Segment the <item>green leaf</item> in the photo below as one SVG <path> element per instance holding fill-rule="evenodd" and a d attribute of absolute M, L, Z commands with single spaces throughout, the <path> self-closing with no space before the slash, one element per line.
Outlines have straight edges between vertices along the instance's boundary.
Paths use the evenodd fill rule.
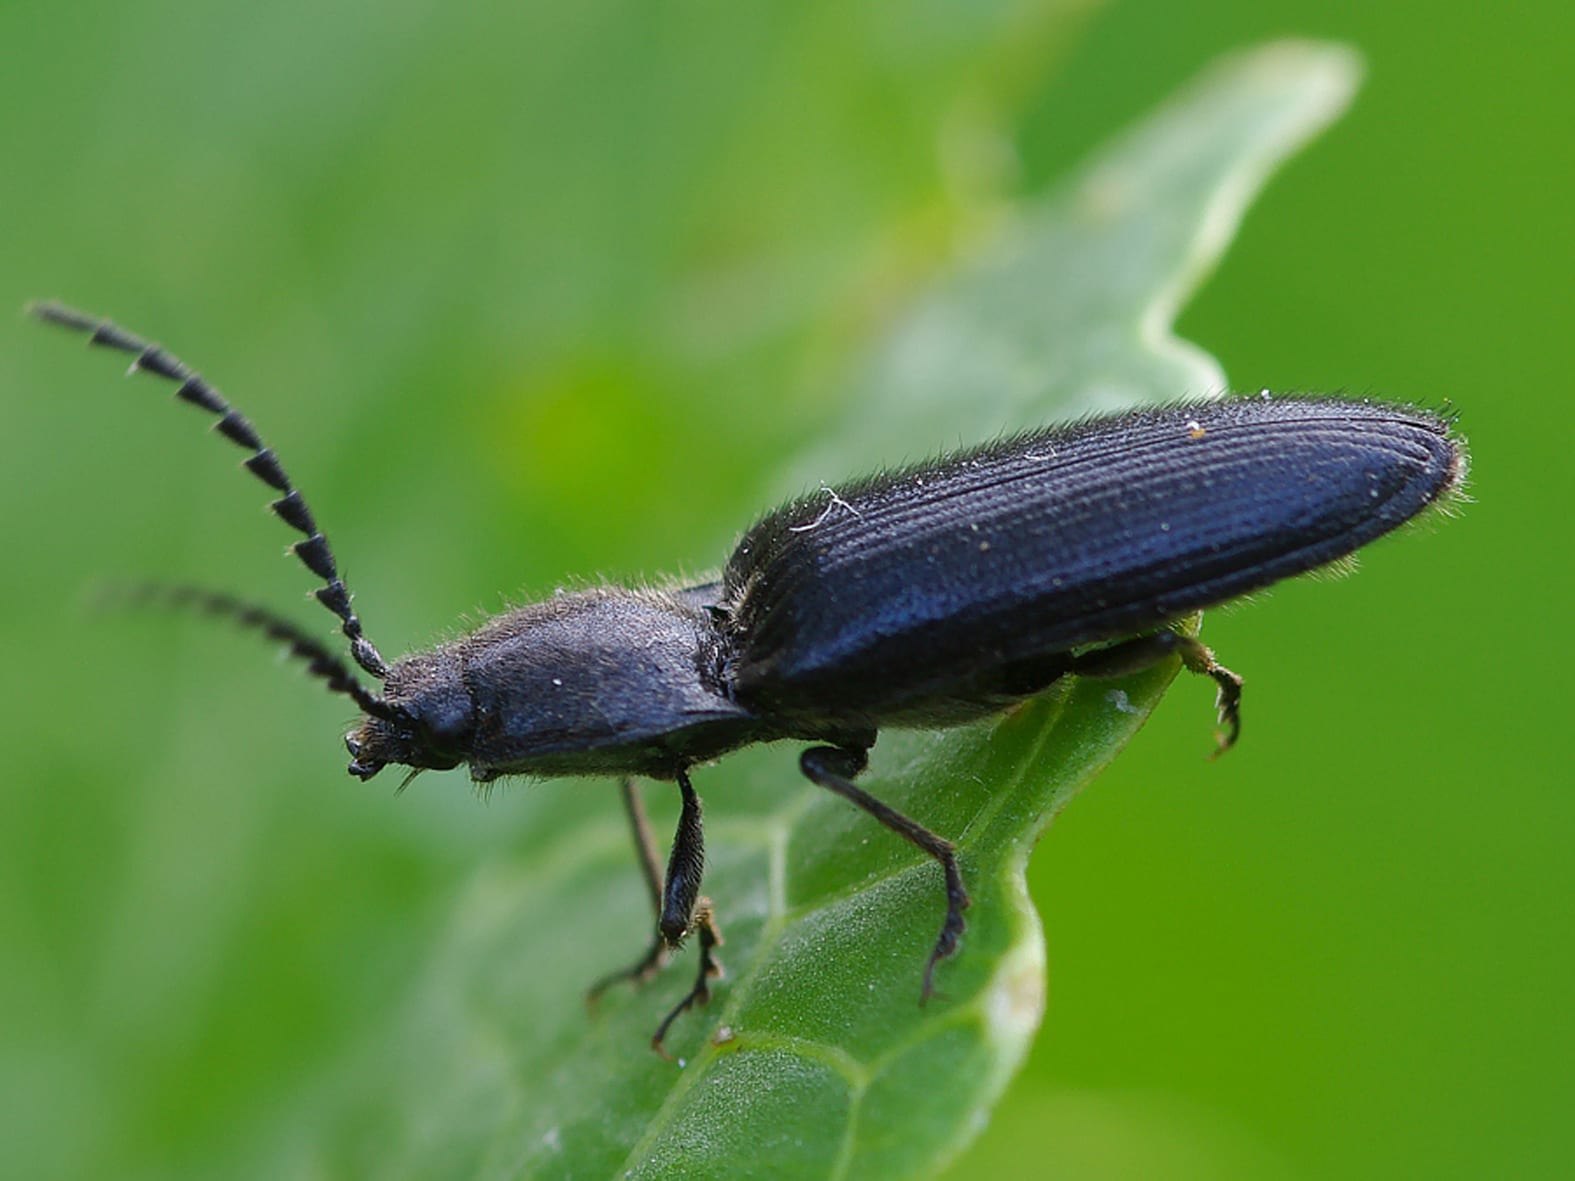
<path fill-rule="evenodd" d="M 974 900 L 963 950 L 940 968 L 932 1003 L 918 1005 L 921 974 L 944 910 L 939 868 L 845 803 L 802 783 L 791 747 L 748 751 L 694 776 L 708 803 L 708 892 L 719 906 L 728 972 L 709 1008 L 681 1018 L 667 1040 L 679 1063 L 645 1049 L 657 1021 L 689 984 L 693 951 L 643 990 L 613 989 L 593 1014 L 582 1003 L 585 984 L 643 950 L 652 922 L 620 813 L 609 792 L 579 783 L 530 790 L 531 834 L 510 860 L 481 868 L 455 905 L 399 1024 L 379 1031 L 380 1048 L 345 1080 L 353 1099 L 318 1148 L 348 1176 L 904 1177 L 936 1171 L 974 1135 L 1022 1058 L 1042 1016 L 1045 966 L 1041 931 L 1024 886 L 1025 858 L 1048 823 L 1140 727 L 1176 671 L 1166 666 L 1120 682 L 1073 682 L 994 722 L 940 734 L 884 734 L 864 784 L 874 794 L 958 843 Z M 1064 187 L 1030 207 L 899 324 L 850 387 L 840 425 L 790 473 L 789 484 L 833 481 L 870 465 L 1009 428 L 1122 405 L 1221 392 L 1225 380 L 1213 359 L 1169 334 L 1174 312 L 1222 252 L 1249 200 L 1272 168 L 1340 112 L 1358 75 L 1350 53 L 1323 45 L 1277 44 L 1226 61 L 1107 149 Z"/>

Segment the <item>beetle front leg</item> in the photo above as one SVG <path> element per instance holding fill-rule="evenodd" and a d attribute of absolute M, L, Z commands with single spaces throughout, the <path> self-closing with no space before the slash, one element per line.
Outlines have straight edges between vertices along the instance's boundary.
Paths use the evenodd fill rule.
<path fill-rule="evenodd" d="M 663 872 L 658 851 L 641 795 L 633 780 L 625 777 L 620 782 L 620 793 L 629 822 L 643 876 L 656 916 L 660 919 L 663 908 Z M 593 983 L 587 992 L 587 1003 L 593 1005 L 608 988 L 625 980 L 632 980 L 638 985 L 647 982 L 664 967 L 670 956 L 670 947 L 658 932 L 644 955 L 632 965 L 607 974 Z"/>
<path fill-rule="evenodd" d="M 691 930 L 699 930 L 699 965 L 695 983 L 687 994 L 662 1020 L 652 1040 L 652 1047 L 665 1055 L 661 1044 L 670 1026 L 683 1011 L 710 1000 L 710 982 L 724 973 L 715 951 L 724 941 L 710 900 L 699 893 L 704 864 L 703 833 L 700 802 L 685 771 L 675 774 L 684 800 L 665 876 L 641 797 L 631 779 L 621 780 L 621 794 L 635 840 L 643 876 L 657 916 L 657 931 L 645 955 L 629 967 L 608 974 L 593 984 L 586 999 L 593 1004 L 608 987 L 628 979 L 643 985 L 663 968 Z"/>
<path fill-rule="evenodd" d="M 690 991 L 668 1013 L 660 1023 L 652 1038 L 651 1047 L 664 1057 L 670 1057 L 662 1046 L 667 1031 L 677 1018 L 693 1006 L 707 1004 L 710 999 L 710 981 L 723 975 L 723 968 L 715 953 L 715 948 L 723 942 L 719 927 L 715 920 L 711 902 L 703 895 L 696 900 L 693 926 L 699 931 L 699 962 L 696 980 Z"/>
<path fill-rule="evenodd" d="M 676 777 L 682 796 L 682 809 L 664 883 L 658 925 L 659 939 L 668 949 L 676 949 L 692 929 L 700 931 L 699 964 L 695 982 L 691 989 L 660 1023 L 652 1039 L 652 1048 L 666 1056 L 661 1044 L 670 1026 L 681 1014 L 697 1004 L 706 1004 L 710 998 L 710 981 L 722 975 L 723 969 L 714 949 L 723 942 L 710 900 L 699 893 L 704 865 L 703 833 L 700 801 L 685 770 L 678 769 Z"/>
<path fill-rule="evenodd" d="M 664 880 L 658 919 L 658 931 L 669 946 L 676 949 L 691 930 L 691 920 L 695 913 L 704 866 L 704 846 L 701 805 L 686 772 L 680 769 L 675 775 L 682 795 L 681 813 Z"/>
<path fill-rule="evenodd" d="M 814 747 L 801 754 L 801 769 L 807 778 L 850 801 L 894 832 L 936 859 L 944 870 L 947 898 L 947 910 L 941 931 L 926 965 L 921 993 L 921 1004 L 932 995 L 934 971 L 938 962 L 954 953 L 966 926 L 963 911 L 972 903 L 963 883 L 954 845 L 856 786 L 851 780 L 867 767 L 868 748 Z"/>

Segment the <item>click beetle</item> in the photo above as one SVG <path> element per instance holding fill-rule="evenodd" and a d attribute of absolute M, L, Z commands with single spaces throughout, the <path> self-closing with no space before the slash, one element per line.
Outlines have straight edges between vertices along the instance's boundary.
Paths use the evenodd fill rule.
<path fill-rule="evenodd" d="M 804 777 L 853 804 L 940 863 L 946 915 L 923 972 L 921 999 L 932 992 L 936 965 L 957 949 L 969 900 L 953 843 L 863 791 L 855 782 L 882 727 L 949 727 L 999 712 L 1068 676 L 1119 677 L 1173 657 L 1216 682 L 1220 750 L 1238 736 L 1241 680 L 1176 624 L 1197 611 L 1339 561 L 1458 491 L 1467 458 L 1447 419 L 1415 408 L 1323 397 L 1261 397 L 1179 403 L 1038 429 L 800 497 L 768 513 L 744 534 L 716 581 L 633 589 L 605 586 L 568 592 L 497 615 L 459 638 L 388 663 L 366 636 L 325 535 L 275 453 L 215 388 L 173 355 L 109 323 L 50 302 L 34 314 L 134 357 L 132 366 L 176 383 L 176 396 L 216 416 L 215 429 L 250 453 L 244 465 L 277 494 L 270 508 L 302 537 L 292 550 L 322 584 L 315 597 L 337 617 L 355 666 L 380 685 L 372 689 L 329 647 L 272 611 L 220 594 L 176 587 L 147 593 L 263 630 L 364 713 L 346 740 L 350 774 L 368 780 L 390 765 L 417 771 L 465 766 L 478 784 L 506 776 L 618 776 L 658 921 L 650 946 L 636 963 L 593 986 L 652 976 L 689 934 L 698 934 L 699 973 L 652 1037 L 657 1049 L 676 1016 L 709 998 L 721 936 L 711 902 L 702 895 L 702 809 L 689 770 L 745 745 L 784 739 L 811 743 L 798 760 Z M 631 776 L 676 781 L 681 817 L 664 871 Z"/>

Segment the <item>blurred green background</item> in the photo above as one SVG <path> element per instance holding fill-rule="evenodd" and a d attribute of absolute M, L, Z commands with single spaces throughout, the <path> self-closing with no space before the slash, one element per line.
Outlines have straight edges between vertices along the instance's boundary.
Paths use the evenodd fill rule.
<path fill-rule="evenodd" d="M 330 527 L 373 638 L 393 653 L 569 575 L 704 571 L 770 494 L 775 468 L 833 418 L 837 380 L 908 297 L 989 230 L 1005 201 L 1036 191 L 1223 51 L 1286 33 L 1342 38 L 1365 53 L 1371 74 L 1350 115 L 1274 181 L 1180 329 L 1221 359 L 1236 389 L 1336 389 L 1459 406 L 1474 455 L 1473 503 L 1460 519 L 1374 549 L 1354 580 L 1297 583 L 1207 621 L 1207 638 L 1250 683 L 1243 745 L 1207 764 L 1207 693 L 1184 683 L 1131 750 L 1053 827 L 1030 868 L 1051 951 L 1050 1007 L 1029 1064 L 956 1177 L 987 1167 L 1045 1177 L 1559 1176 L 1574 1151 L 1575 801 L 1560 693 L 1568 574 L 1568 333 L 1572 14 L 1564 4 L 996 3 L 561 6 L 77 4 L 0 6 L 0 303 L 59 294 L 162 338 L 200 365 L 255 416 Z M 9 560 L 0 583 L 7 783 L 0 793 L 0 1139 L 16 1176 L 195 1174 L 295 1130 L 346 1048 L 374 1035 L 454 886 L 514 835 L 508 794 L 478 805 L 460 780 L 429 777 L 397 803 L 344 777 L 338 737 L 347 712 L 248 644 L 194 625 L 84 614 L 82 590 L 108 575 L 162 573 L 234 587 L 288 607 L 307 585 L 229 455 L 150 383 L 116 386 L 116 365 L 13 318 L 0 318 L 0 508 Z"/>

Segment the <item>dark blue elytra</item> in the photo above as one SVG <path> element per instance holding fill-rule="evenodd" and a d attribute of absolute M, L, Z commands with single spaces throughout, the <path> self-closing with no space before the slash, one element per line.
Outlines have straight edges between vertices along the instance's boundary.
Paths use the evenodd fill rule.
<path fill-rule="evenodd" d="M 1140 410 L 1032 432 L 951 456 L 802 499 L 770 514 L 747 533 L 726 569 L 724 601 L 732 601 L 740 642 L 736 691 L 773 711 L 816 712 L 827 693 L 876 724 L 997 665 L 1151 631 L 1188 614 L 1339 560 L 1408 520 L 1459 485 L 1464 457 L 1443 420 L 1424 412 L 1373 403 L 1261 396 Z"/>

